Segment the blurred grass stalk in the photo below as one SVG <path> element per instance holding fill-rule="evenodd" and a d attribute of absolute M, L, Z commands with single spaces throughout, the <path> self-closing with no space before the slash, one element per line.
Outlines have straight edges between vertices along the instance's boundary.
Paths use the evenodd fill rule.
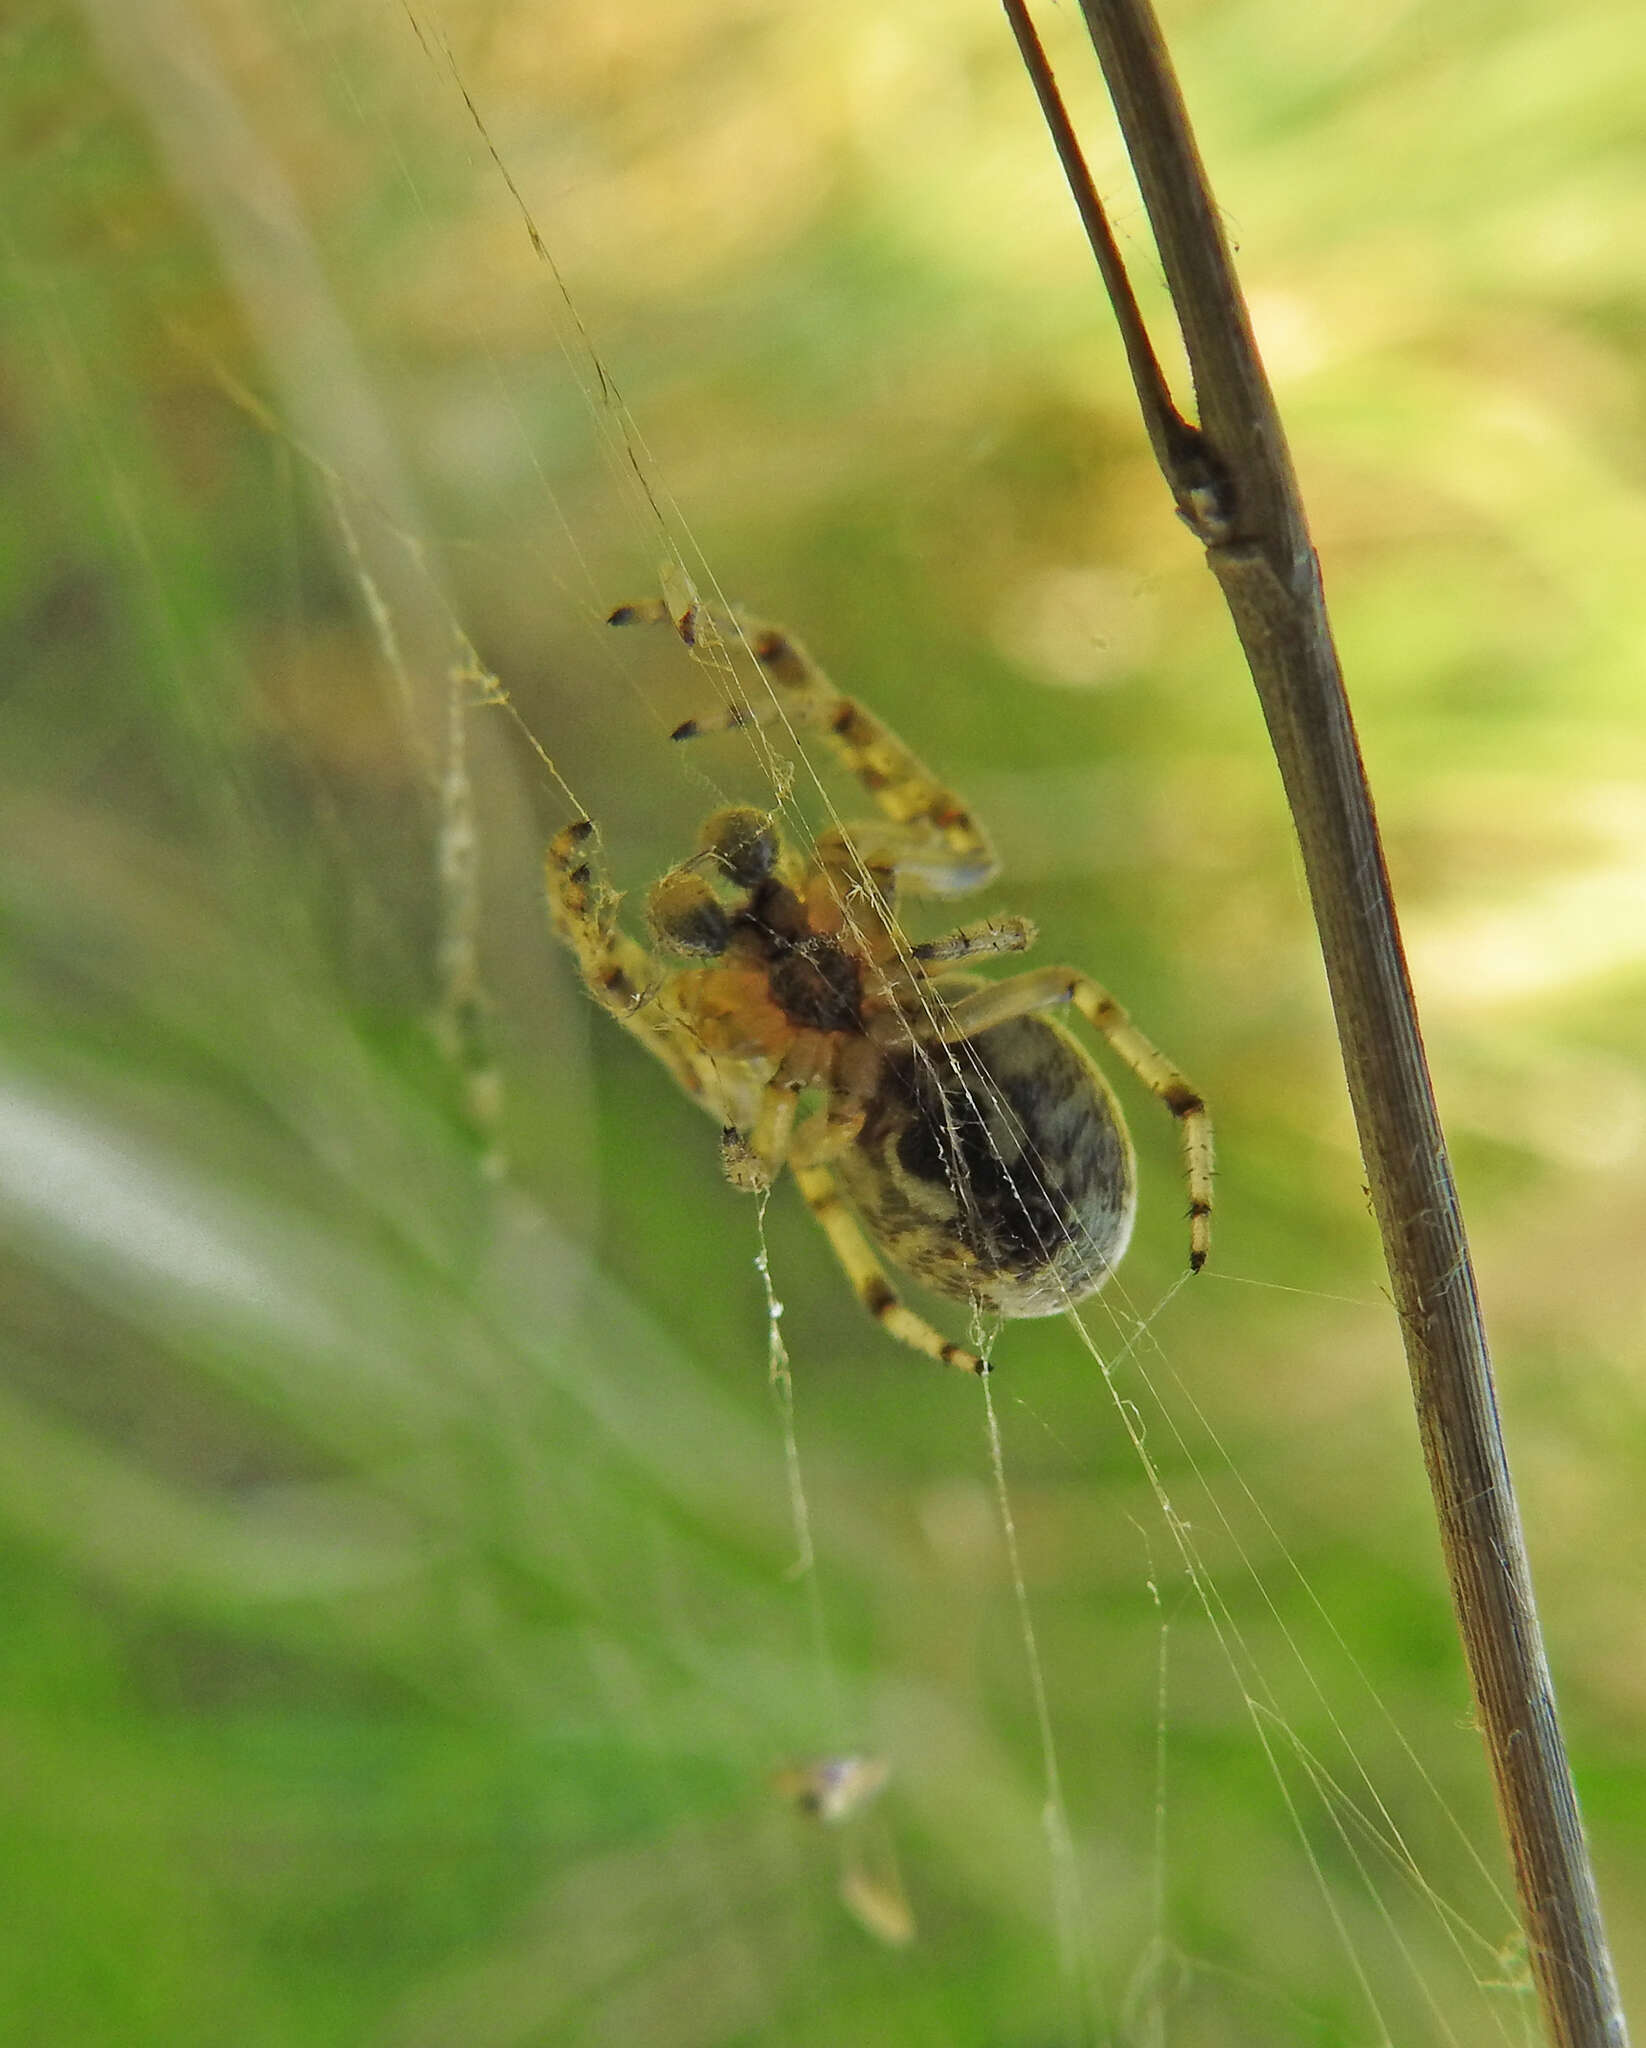
<path fill-rule="evenodd" d="M 1554 2048 L 1619 2048 L 1628 2038 L 1559 1722 L 1494 1391 L 1489 1350 L 1459 1202 L 1430 1078 L 1376 820 L 1328 619 L 1317 562 L 1288 447 L 1172 66 L 1148 0 L 1083 0 L 1081 9 L 1106 79 L 1159 250 L 1190 365 L 1202 427 L 1191 426 L 1175 410 L 1024 0 L 1003 0 L 1119 319 L 1150 440 L 1181 515 L 1207 547 L 1256 685 L 1300 843 L 1366 1168 L 1400 1318 L 1449 1582 L 1509 1846 L 1545 2030 Z"/>

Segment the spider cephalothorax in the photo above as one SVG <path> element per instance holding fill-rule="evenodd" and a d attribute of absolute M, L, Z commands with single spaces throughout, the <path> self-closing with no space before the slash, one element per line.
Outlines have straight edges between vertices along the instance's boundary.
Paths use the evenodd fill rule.
<path fill-rule="evenodd" d="M 550 846 L 547 872 L 554 917 L 591 990 L 721 1122 L 723 1164 L 734 1185 L 760 1192 L 788 1164 L 868 1311 L 905 1342 L 948 1363 L 981 1372 L 983 1361 L 942 1336 L 897 1298 L 867 1239 L 922 1283 L 981 1312 L 1020 1317 L 1054 1313 L 1099 1288 L 1129 1242 L 1136 1196 L 1132 1151 L 1120 1110 L 1095 1060 L 1047 1011 L 1072 1004 L 1180 1120 L 1190 1198 L 1192 1267 L 1203 1264 L 1209 1241 L 1212 1134 L 1202 1100 L 1100 986 L 1076 969 L 1038 969 L 996 983 L 952 970 L 961 963 L 1027 948 L 1035 934 L 1026 919 L 999 917 L 911 946 L 894 917 L 898 888 L 955 895 L 989 880 L 997 866 L 987 840 L 968 812 L 877 719 L 833 688 L 795 641 L 776 629 L 733 620 L 725 628 L 750 649 L 789 720 L 822 730 L 883 812 L 879 821 L 828 829 L 805 859 L 787 847 L 774 819 L 739 805 L 707 819 L 695 854 L 651 887 L 646 916 L 654 948 L 694 964 L 666 969 L 617 928 L 615 896 L 594 877 L 589 820 L 565 828 Z M 690 645 L 715 624 L 696 606 L 672 621 Z M 620 608 L 612 623 L 670 619 L 657 602 Z M 745 725 L 757 714 L 740 702 L 722 723 Z"/>

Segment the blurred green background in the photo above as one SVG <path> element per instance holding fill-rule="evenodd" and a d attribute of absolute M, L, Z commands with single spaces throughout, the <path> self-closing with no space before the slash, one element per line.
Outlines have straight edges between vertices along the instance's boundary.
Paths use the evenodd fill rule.
<path fill-rule="evenodd" d="M 0 2035 L 65 2044 L 1444 2043 L 1534 2037 L 1495 1829 L 1289 827 L 1213 582 L 1150 469 L 1110 325 L 1002 20 L 983 3 L 787 9 L 746 0 L 93 0 L 12 8 L 0 28 L 4 634 Z M 1610 0 L 1367 9 L 1293 0 L 1174 5 L 1165 16 L 1293 437 L 1388 841 L 1476 1250 L 1545 1620 L 1627 1997 L 1646 1988 L 1646 40 Z M 1129 1091 L 1145 1211 L 1121 1281 L 1087 1318 L 1150 1447 L 1219 1624 L 1198 1598 L 1094 1360 L 1062 1323 L 1006 1331 L 995 1353 L 1004 1460 L 1057 1748 L 1079 1895 L 1060 1945 L 1045 1777 L 977 1390 L 902 1354 L 858 1314 L 791 1188 L 766 1218 L 817 1567 L 794 1571 L 752 1206 L 721 1183 L 707 1121 L 588 1002 L 546 932 L 539 850 L 574 804 L 601 818 L 619 883 L 634 888 L 686 844 L 722 792 L 771 801 L 757 758 L 734 739 L 672 748 L 706 681 L 668 644 L 609 637 L 612 604 L 649 593 L 667 544 L 806 636 L 991 822 L 1007 873 L 982 904 L 1027 912 L 1043 958 L 1089 965 L 1212 1103 L 1221 1203 L 1212 1267 L 1162 1307 L 1181 1270 L 1173 1132 Z M 769 1774 L 786 1760 L 863 1747 L 893 1769 L 874 1819 L 838 1839 L 782 1805 Z M 1159 275 L 1071 20 L 1047 31 L 1153 314 Z M 563 785 L 498 708 L 451 715 L 465 639 L 505 686 Z M 843 1858 L 919 1925 L 898 1949 L 857 1925 L 836 1894 Z"/>

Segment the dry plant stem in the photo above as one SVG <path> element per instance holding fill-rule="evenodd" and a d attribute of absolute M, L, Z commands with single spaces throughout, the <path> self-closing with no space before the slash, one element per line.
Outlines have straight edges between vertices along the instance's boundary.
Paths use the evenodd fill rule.
<path fill-rule="evenodd" d="M 1552 2048 L 1621 2048 L 1627 2037 L 1559 1726 L 1496 1408 L 1487 1344 L 1456 1191 L 1437 1114 L 1379 837 L 1288 450 L 1171 67 L 1146 0 L 1081 0 L 1150 218 L 1195 380 L 1199 433 L 1173 409 L 1128 288 L 1115 302 L 1152 440 L 1183 515 L 1207 544 L 1260 696 L 1301 845 L 1365 1161 L 1401 1322 L 1450 1584 L 1515 1870 L 1534 1981 Z M 1117 258 L 1022 0 L 1004 0 L 1106 277 Z"/>

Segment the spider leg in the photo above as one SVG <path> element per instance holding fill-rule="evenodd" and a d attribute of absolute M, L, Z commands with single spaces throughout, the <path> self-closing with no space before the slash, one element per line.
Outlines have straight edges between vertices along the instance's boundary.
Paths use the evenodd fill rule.
<path fill-rule="evenodd" d="M 1191 1223 L 1191 1270 L 1199 1271 L 1209 1252 L 1212 1202 L 1213 1138 L 1209 1115 L 1198 1091 L 1132 1023 L 1124 1009 L 1102 986 L 1080 971 L 1065 966 L 1028 971 L 980 989 L 954 1003 L 933 1038 L 940 1043 L 956 1045 L 1018 1017 L 1072 1003 L 1140 1081 L 1164 1103 L 1179 1122 Z"/>
<path fill-rule="evenodd" d="M 823 1166 L 794 1166 L 795 1176 L 806 1202 L 825 1233 L 864 1310 L 895 1338 L 917 1351 L 957 1370 L 981 1375 L 988 1371 L 987 1361 L 949 1341 L 899 1299 L 863 1233 L 839 1195 L 832 1177 Z"/>
<path fill-rule="evenodd" d="M 878 1044 L 906 1042 L 910 1035 L 910 1014 L 931 1020 L 947 1014 L 934 1005 L 931 976 L 946 976 L 969 961 L 1028 950 L 1038 935 L 1033 921 L 1017 916 L 1003 916 L 958 928 L 935 939 L 910 945 L 893 931 L 883 959 L 877 961 L 865 1018 L 865 1031 Z M 915 1035 L 930 1038 L 933 1033 L 920 1026 Z"/>
<path fill-rule="evenodd" d="M 596 867 L 596 827 L 586 818 L 565 827 L 550 843 L 545 858 L 545 885 L 554 926 L 574 955 L 582 979 L 591 994 L 667 1068 L 690 1097 L 712 1096 L 713 1067 L 685 1026 L 658 997 L 668 974 L 616 925 L 618 899 Z"/>
<path fill-rule="evenodd" d="M 865 1036 L 850 1038 L 831 1048 L 828 1072 L 817 1077 L 826 1090 L 825 1103 L 807 1117 L 794 1132 L 788 1146 L 788 1161 L 796 1172 L 821 1165 L 840 1154 L 859 1137 L 881 1082 L 884 1059 L 880 1046 Z"/>
<path fill-rule="evenodd" d="M 723 1170 L 733 1186 L 747 1193 L 765 1193 L 773 1184 L 787 1158 L 797 1115 L 799 1090 L 776 1077 L 763 1087 L 752 1129 L 745 1133 L 730 1125 L 723 1129 L 721 1144 Z"/>
<path fill-rule="evenodd" d="M 1019 916 L 1009 915 L 989 919 L 956 929 L 938 938 L 914 944 L 908 948 L 910 958 L 916 962 L 947 967 L 967 960 L 1026 950 L 1032 947 L 1038 934 L 1033 921 Z"/>
<path fill-rule="evenodd" d="M 717 720 L 685 722 L 672 736 L 681 739 L 763 723 L 782 712 L 799 725 L 824 732 L 840 760 L 874 800 L 883 818 L 832 829 L 819 839 L 819 857 L 826 860 L 829 843 L 848 847 L 856 862 L 894 867 L 901 881 L 918 892 L 942 896 L 965 893 L 985 884 L 1000 866 L 990 840 L 958 795 L 935 777 L 912 750 L 873 713 L 840 692 L 801 644 L 779 627 L 737 614 L 726 619 L 697 604 L 678 618 L 663 599 L 620 606 L 610 617 L 610 624 L 669 623 L 690 646 L 719 644 L 720 655 L 746 645 L 772 689 L 765 704 L 739 692 Z"/>
<path fill-rule="evenodd" d="M 757 1193 L 772 1185 L 786 1163 L 798 1172 L 836 1156 L 857 1138 L 881 1076 L 884 1054 L 865 1036 L 834 1043 L 825 1033 L 799 1032 L 761 1092 L 752 1125 L 746 1132 L 727 1130 L 722 1137 L 723 1165 L 734 1186 Z M 799 1099 L 806 1089 L 822 1089 L 825 1102 L 799 1122 Z"/>

